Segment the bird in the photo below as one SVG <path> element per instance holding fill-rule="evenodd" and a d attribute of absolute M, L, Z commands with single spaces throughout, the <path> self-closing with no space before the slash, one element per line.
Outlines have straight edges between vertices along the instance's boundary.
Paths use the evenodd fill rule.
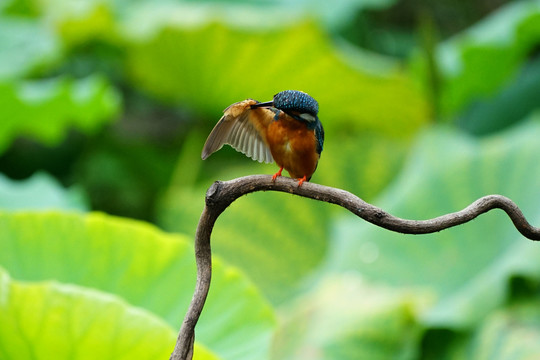
<path fill-rule="evenodd" d="M 317 167 L 323 149 L 324 137 L 324 129 L 318 117 L 319 106 L 317 101 L 305 92 L 294 90 L 285 90 L 274 95 L 272 101 L 260 102 L 253 99 L 248 99 L 232 104 L 225 109 L 224 113 L 209 135 L 204 145 L 201 155 L 203 161 L 226 144 L 256 161 L 269 163 L 276 162 L 280 169 L 271 177 L 274 182 L 281 175 L 284 168 L 288 172 L 291 178 L 296 178 L 299 187 L 306 181 L 310 180 Z"/>

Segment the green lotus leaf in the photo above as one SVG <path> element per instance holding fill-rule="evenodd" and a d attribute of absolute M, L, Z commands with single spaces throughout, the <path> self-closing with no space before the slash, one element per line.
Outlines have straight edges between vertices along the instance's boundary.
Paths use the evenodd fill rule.
<path fill-rule="evenodd" d="M 527 59 L 530 52 L 534 50 L 540 40 L 540 3 L 536 1 L 516 1 L 507 4 L 477 24 L 438 46 L 435 56 L 442 76 L 442 92 L 440 100 L 440 104 L 443 114 L 447 115 L 455 113 L 477 101 L 493 95 L 507 83 L 518 71 L 521 66 Z"/>
<path fill-rule="evenodd" d="M 61 284 L 54 281 L 38 282 L 22 282 L 11 280 L 7 273 L 0 268 L 0 354 L 3 359 L 67 359 L 71 360 L 90 359 L 153 359 L 168 358 L 173 349 L 176 335 L 174 330 L 161 319 L 147 311 L 130 305 L 117 296 L 69 284 Z M 196 359 L 204 360 L 219 359 L 196 343 Z"/>
<path fill-rule="evenodd" d="M 451 359 L 460 360 L 520 360 L 535 359 L 540 357 L 540 304 L 538 299 L 515 303 L 510 306 L 497 311 L 483 321 L 470 340 L 463 345 L 454 349 Z"/>
<path fill-rule="evenodd" d="M 95 41 L 99 41 L 110 44 L 117 45 L 119 40 L 117 34 L 117 21 L 120 15 L 115 17 L 114 13 L 116 8 L 113 1 L 102 1 L 68 2 L 61 0 L 49 0 L 37 2 L 42 12 L 42 16 L 47 17 L 56 28 L 58 35 L 62 40 L 63 44 L 68 48 L 72 48 L 86 45 Z"/>
<path fill-rule="evenodd" d="M 0 208 L 13 210 L 30 209 L 46 209 L 87 210 L 88 208 L 84 194 L 78 188 L 64 189 L 56 180 L 46 173 L 36 173 L 26 180 L 22 181 L 17 181 L 11 180 L 0 173 Z"/>
<path fill-rule="evenodd" d="M 103 214 L 93 213 L 85 215 L 56 212 L 21 212 L 17 213 L 0 213 L 0 264 L 8 270 L 14 278 L 27 281 L 55 280 L 96 289 L 120 296 L 131 304 L 148 310 L 162 318 L 175 329 L 179 328 L 193 293 L 196 278 L 193 248 L 185 237 L 163 233 L 149 224 L 111 217 Z M 201 320 L 197 327 L 197 340 L 222 359 L 262 359 L 268 356 L 271 335 L 274 327 L 274 316 L 272 310 L 253 285 L 237 270 L 223 264 L 219 259 L 214 258 L 212 287 Z"/>
<path fill-rule="evenodd" d="M 64 77 L 45 80 L 38 80 L 19 82 L 0 82 L 0 101 L 4 104 L 0 126 L 0 153 L 18 136 L 27 136 L 49 145 L 57 144 L 62 140 L 70 127 L 74 127 L 85 133 L 92 133 L 98 130 L 103 124 L 112 120 L 120 110 L 120 96 L 107 80 L 99 76 L 90 76 L 86 78 L 76 80 Z"/>
<path fill-rule="evenodd" d="M 311 291 L 298 299 L 283 312 L 285 321 L 276 338 L 273 359 L 334 359 L 338 360 L 369 359 L 409 359 L 418 358 L 418 347 L 423 328 L 416 320 L 419 311 L 429 299 L 429 295 L 398 290 L 383 286 L 370 284 L 356 274 L 352 273 L 327 276 Z"/>
<path fill-rule="evenodd" d="M 476 102 L 467 109 L 461 113 L 456 122 L 460 127 L 474 134 L 482 135 L 487 134 L 504 129 L 526 118 L 532 112 L 536 111 L 540 102 L 540 60 L 536 59 L 525 64 L 514 79 L 494 95 L 481 101 Z"/>
<path fill-rule="evenodd" d="M 2 88 L 2 82 L 17 79 L 33 73 L 50 66 L 59 60 L 62 54 L 61 44 L 52 30 L 39 22 L 29 19 L 18 17 L 17 18 L 0 15 L 0 88 Z M 0 95 L 0 102 L 5 105 L 5 100 Z M 4 108 L 3 114 L 9 114 Z M 3 115 L 1 122 L 5 121 Z"/>
<path fill-rule="evenodd" d="M 437 294 L 439 300 L 424 316 L 425 323 L 448 327 L 470 326 L 504 301 L 509 277 L 517 273 L 536 278 L 540 272 L 540 246 L 521 236 L 503 212 L 493 211 L 480 217 L 469 223 L 434 234 L 419 236 L 398 234 L 370 225 L 355 217 L 348 216 L 336 224 L 326 271 L 358 271 L 370 278 L 400 287 L 426 287 Z M 449 129 L 435 128 L 420 137 L 403 171 L 391 187 L 374 203 L 394 215 L 410 219 L 425 219 L 460 210 L 482 196 L 497 193 L 513 199 L 532 223 L 540 218 L 540 195 L 537 184 L 540 173 L 538 162 L 540 127 L 537 119 L 505 133 L 479 141 Z"/>
<path fill-rule="evenodd" d="M 216 123 L 223 109 L 232 103 L 248 98 L 266 101 L 278 92 L 287 89 L 304 90 L 317 99 L 320 105 L 320 117 L 328 133 L 340 131 L 349 133 L 361 130 L 370 130 L 394 136 L 404 136 L 412 134 L 427 118 L 427 106 L 422 96 L 412 80 L 395 64 L 383 71 L 366 69 L 360 55 L 353 58 L 330 42 L 320 28 L 310 22 L 298 22 L 280 27 L 256 27 L 243 24 L 233 25 L 216 21 L 211 12 L 197 11 L 186 12 L 183 8 L 170 7 L 164 10 L 151 9 L 131 18 L 131 23 L 127 23 L 123 32 L 128 40 L 126 60 L 126 68 L 132 82 L 150 94 L 170 102 L 185 104 Z"/>

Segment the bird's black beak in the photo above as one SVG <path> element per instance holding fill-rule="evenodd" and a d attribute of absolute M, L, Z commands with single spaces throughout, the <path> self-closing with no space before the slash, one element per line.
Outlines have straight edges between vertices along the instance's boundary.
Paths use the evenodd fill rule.
<path fill-rule="evenodd" d="M 273 107 L 274 105 L 273 101 L 267 101 L 269 102 L 256 103 L 258 104 L 251 105 L 251 109 L 255 108 L 266 107 Z"/>

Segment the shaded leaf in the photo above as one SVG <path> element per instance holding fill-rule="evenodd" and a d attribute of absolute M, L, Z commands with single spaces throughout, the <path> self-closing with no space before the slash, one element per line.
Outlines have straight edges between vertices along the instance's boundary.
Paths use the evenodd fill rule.
<path fill-rule="evenodd" d="M 15 18 L 4 16 L 0 16 L 0 84 L 5 81 L 10 80 L 17 79 L 30 74 L 44 67 L 50 66 L 59 59 L 62 53 L 61 49 L 61 45 L 53 31 L 37 21 L 31 19 Z M 0 103 L 4 103 L 5 99 L 0 96 Z"/>
<path fill-rule="evenodd" d="M 0 174 L 0 208 L 13 210 L 18 209 L 45 209 L 88 210 L 87 202 L 84 195 L 81 190 L 77 188 L 65 189 L 53 178 L 49 175 L 45 173 L 37 173 L 28 179 L 23 181 L 14 181 Z"/>
<path fill-rule="evenodd" d="M 474 134 L 482 135 L 501 130 L 523 120 L 532 112 L 539 108 L 540 100 L 540 58 L 532 61 L 524 65 L 517 76 L 510 84 L 503 88 L 493 96 L 473 104 L 468 109 L 461 113 L 456 122 L 462 128 Z"/>
<path fill-rule="evenodd" d="M 489 316 L 481 325 L 472 338 L 465 346 L 456 350 L 453 359 L 488 360 L 519 360 L 536 359 L 540 357 L 540 303 L 536 300 L 529 300 L 529 301 L 518 303 L 498 311 Z"/>
<path fill-rule="evenodd" d="M 355 359 L 412 359 L 418 357 L 417 350 L 422 328 L 415 320 L 418 310 L 427 299 L 424 294 L 401 291 L 382 286 L 375 286 L 368 283 L 355 273 L 324 277 L 314 290 L 298 299 L 284 312 L 284 324 L 277 336 L 273 355 L 273 359 L 334 359 L 338 360 Z"/>
<path fill-rule="evenodd" d="M 0 83 L 0 102 L 4 104 L 4 110 L 0 119 L 0 153 L 18 136 L 28 136 L 49 145 L 55 145 L 63 139 L 67 131 L 72 126 L 85 133 L 93 133 L 105 123 L 111 121 L 118 113 L 120 109 L 120 96 L 107 80 L 99 76 L 90 76 L 83 79 L 76 80 L 68 78 L 60 78 L 44 80 L 28 81 L 17 83 Z"/>
<path fill-rule="evenodd" d="M 112 295 L 74 285 L 62 284 L 55 282 L 26 283 L 11 280 L 6 272 L 0 269 L 0 351 L 2 359 L 96 359 L 151 359 L 168 358 L 173 348 L 176 335 L 173 329 L 161 319 L 147 311 L 131 306 L 121 299 Z M 195 359 L 218 359 L 197 344 Z"/>
<path fill-rule="evenodd" d="M 314 13 L 324 20 L 328 24 L 334 27 L 341 27 L 347 22 L 351 20 L 357 14 L 359 10 L 363 10 L 367 9 L 374 10 L 378 10 L 386 8 L 396 3 L 396 0 L 341 0 L 330 2 L 322 0 L 317 0 L 313 1 L 307 0 L 298 0 L 292 1 L 283 0 L 278 1 L 288 8 L 293 3 L 302 8 L 303 13 L 312 14 Z"/>
<path fill-rule="evenodd" d="M 357 218 L 348 217 L 336 224 L 332 251 L 328 263 L 328 271 L 359 271 L 367 277 L 397 286 L 416 286 L 427 287 L 438 294 L 438 303 L 425 314 L 425 321 L 440 326 L 470 326 L 488 312 L 502 303 L 505 297 L 508 278 L 517 273 L 536 278 L 540 275 L 540 246 L 522 237 L 503 213 L 495 211 L 481 216 L 470 223 L 435 234 L 420 236 L 396 234 L 365 223 Z M 488 194 L 499 193 L 513 199 L 532 223 L 540 217 L 540 195 L 537 190 L 537 180 L 540 176 L 538 164 L 540 126 L 536 120 L 502 135 L 478 141 L 457 132 L 443 129 L 434 129 L 421 136 L 404 170 L 397 180 L 375 204 L 397 216 L 412 219 L 430 218 L 462 209 L 478 198 Z"/>
<path fill-rule="evenodd" d="M 163 318 L 175 329 L 179 328 L 193 293 L 196 275 L 193 250 L 185 237 L 163 233 L 148 224 L 115 218 L 101 214 L 33 213 L 0 214 L 0 263 L 17 279 L 34 281 L 51 279 L 97 289 L 121 296 L 131 304 L 144 308 Z M 223 359 L 262 359 L 267 356 L 274 323 L 272 310 L 262 298 L 254 286 L 237 270 L 225 265 L 217 257 L 214 261 L 212 286 L 206 306 L 197 329 L 197 340 Z M 239 343 L 236 339 L 241 339 L 246 341 Z"/>
<path fill-rule="evenodd" d="M 502 88 L 517 71 L 540 41 L 540 1 L 518 1 L 509 3 L 474 26 L 438 46 L 436 57 L 443 79 L 440 103 L 442 111 L 446 115 L 454 114 L 470 105 L 476 101 L 492 95 Z"/>

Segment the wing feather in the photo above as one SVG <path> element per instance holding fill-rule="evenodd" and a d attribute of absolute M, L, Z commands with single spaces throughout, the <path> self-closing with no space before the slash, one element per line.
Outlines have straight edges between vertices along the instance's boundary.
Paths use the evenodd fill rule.
<path fill-rule="evenodd" d="M 222 117 L 209 135 L 203 148 L 201 156 L 203 160 L 207 158 L 213 153 L 222 148 L 224 144 L 228 144 L 238 151 L 257 161 L 271 163 L 273 159 L 271 152 L 261 132 L 272 120 L 274 113 L 270 110 L 263 108 L 251 109 L 250 106 L 257 103 L 255 100 L 246 100 L 241 102 L 233 104 L 226 109 Z"/>

